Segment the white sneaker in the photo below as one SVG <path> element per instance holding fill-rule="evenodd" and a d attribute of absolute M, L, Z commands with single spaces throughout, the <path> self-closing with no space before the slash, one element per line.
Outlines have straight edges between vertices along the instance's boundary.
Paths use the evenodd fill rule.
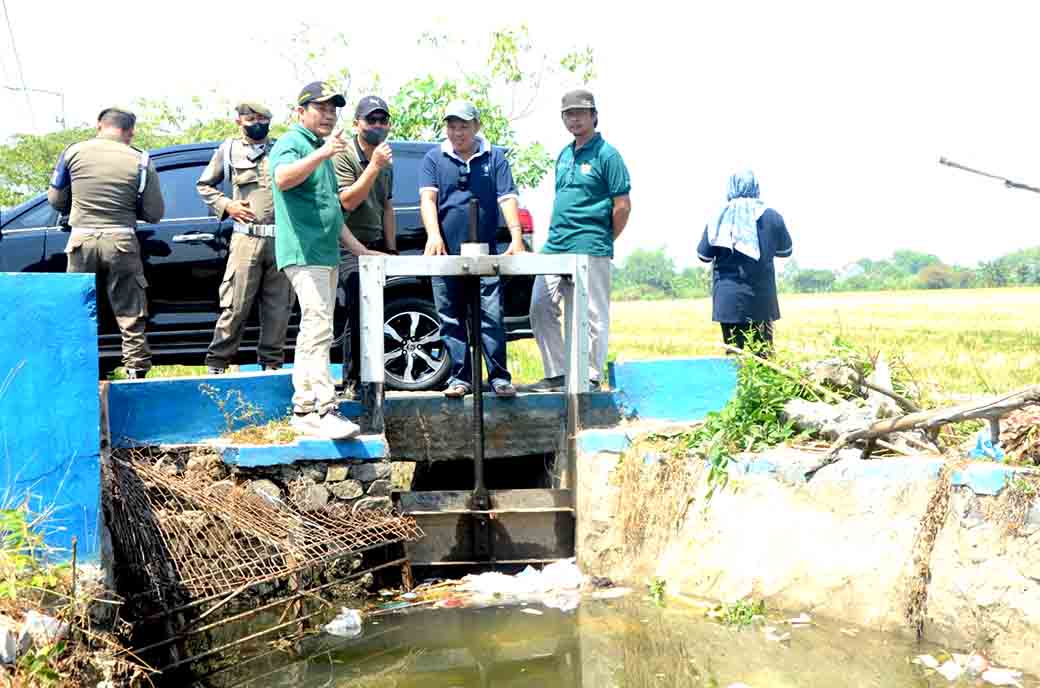
<path fill-rule="evenodd" d="M 290 422 L 290 426 L 299 433 L 305 435 L 317 435 L 320 430 L 320 415 L 316 412 L 311 412 L 306 414 L 294 413 Z"/>
<path fill-rule="evenodd" d="M 356 424 L 339 415 L 336 411 L 330 411 L 320 416 L 318 422 L 318 428 L 315 434 L 320 437 L 333 440 L 346 439 L 353 437 L 360 434 L 360 427 Z"/>

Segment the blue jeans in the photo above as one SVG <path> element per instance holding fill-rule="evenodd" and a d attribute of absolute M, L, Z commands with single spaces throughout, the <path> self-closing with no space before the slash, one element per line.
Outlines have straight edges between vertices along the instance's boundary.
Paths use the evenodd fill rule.
<path fill-rule="evenodd" d="M 460 383 L 472 387 L 472 374 L 467 337 L 467 317 L 471 285 L 470 278 L 456 277 L 431 277 L 434 300 L 441 323 L 441 334 L 452 361 L 452 369 L 449 385 Z M 498 381 L 511 382 L 511 376 L 507 369 L 506 342 L 503 320 L 503 304 L 500 279 L 496 277 L 480 277 L 481 299 L 481 339 L 484 358 L 489 380 L 492 384 Z"/>

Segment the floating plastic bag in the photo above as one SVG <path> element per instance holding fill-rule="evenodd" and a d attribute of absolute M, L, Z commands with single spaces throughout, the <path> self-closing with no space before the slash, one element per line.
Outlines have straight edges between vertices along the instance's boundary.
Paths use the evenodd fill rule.
<path fill-rule="evenodd" d="M 331 635 L 340 637 L 353 638 L 359 636 L 362 631 L 362 617 L 360 611 L 343 607 L 341 613 L 324 626 L 324 630 Z"/>
<path fill-rule="evenodd" d="M 990 459 L 996 461 L 1003 461 L 1005 457 L 1004 451 L 1000 448 L 999 443 L 994 445 L 988 428 L 981 429 L 976 438 L 976 445 L 969 453 L 970 458 L 977 459 Z"/>

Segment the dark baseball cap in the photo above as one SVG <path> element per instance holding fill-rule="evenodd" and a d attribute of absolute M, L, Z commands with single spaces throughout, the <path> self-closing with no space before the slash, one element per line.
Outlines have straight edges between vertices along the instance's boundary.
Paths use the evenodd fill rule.
<path fill-rule="evenodd" d="M 297 99 L 297 104 L 302 106 L 312 102 L 324 102 L 331 101 L 338 107 L 343 107 L 347 104 L 344 96 L 336 91 L 331 85 L 326 82 L 317 81 L 304 86 Z"/>
<path fill-rule="evenodd" d="M 360 119 L 366 117 L 374 112 L 383 111 L 389 116 L 390 112 L 388 105 L 381 97 L 370 95 L 362 98 L 358 103 L 355 113 L 355 119 Z"/>
<path fill-rule="evenodd" d="M 595 99 L 592 93 L 587 90 L 581 89 L 576 89 L 565 94 L 562 99 L 561 112 L 565 112 L 572 109 L 596 109 Z"/>

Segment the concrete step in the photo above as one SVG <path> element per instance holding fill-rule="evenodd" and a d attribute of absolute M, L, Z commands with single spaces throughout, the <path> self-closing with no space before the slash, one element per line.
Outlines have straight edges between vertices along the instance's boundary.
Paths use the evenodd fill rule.
<path fill-rule="evenodd" d="M 380 461 L 389 457 L 389 447 L 384 434 L 363 434 L 353 438 L 344 440 L 330 440 L 322 438 L 300 437 L 291 443 L 262 445 L 252 444 L 239 444 L 223 439 L 212 439 L 204 440 L 199 443 L 219 448 L 224 463 L 243 467 L 252 467 L 286 465 L 304 461 L 327 461 L 341 459 Z"/>

